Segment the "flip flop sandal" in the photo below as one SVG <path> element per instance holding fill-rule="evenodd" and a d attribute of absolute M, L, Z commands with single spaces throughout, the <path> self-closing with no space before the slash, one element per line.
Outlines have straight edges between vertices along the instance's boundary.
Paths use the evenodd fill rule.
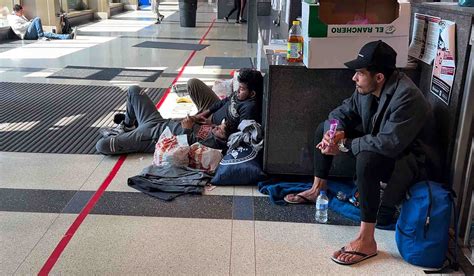
<path fill-rule="evenodd" d="M 288 203 L 291 204 L 314 204 L 315 202 L 311 200 L 306 197 L 299 194 L 292 194 L 293 195 L 293 198 L 300 198 L 304 201 L 292 200 L 291 200 L 287 197 L 291 194 L 289 194 L 285 196 L 283 200 Z"/>
<path fill-rule="evenodd" d="M 356 264 L 373 257 L 377 255 L 377 252 L 372 254 L 367 254 L 355 251 L 346 251 L 344 246 L 340 250 L 340 254 L 345 254 L 343 253 L 359 256 L 363 258 L 361 258 L 351 262 L 345 262 L 340 260 L 333 256 L 331 258 L 333 261 L 341 265 L 351 265 Z"/>

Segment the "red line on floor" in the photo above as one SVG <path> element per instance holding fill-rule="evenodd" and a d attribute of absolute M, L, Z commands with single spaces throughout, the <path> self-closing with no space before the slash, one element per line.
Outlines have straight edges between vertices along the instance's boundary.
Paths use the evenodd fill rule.
<path fill-rule="evenodd" d="M 57 245 L 37 275 L 48 275 L 54 266 L 64 250 L 82 223 L 101 197 L 111 182 L 114 178 L 126 159 L 126 155 L 122 155 L 111 170 L 106 178 L 98 189 L 84 207 L 74 221 Z M 196 53 L 195 49 L 188 58 L 175 79 L 173 80 L 172 85 L 176 83 L 183 73 L 186 67 Z M 204 34 L 199 42 L 200 45 L 203 42 L 215 23 L 216 18 L 214 18 L 205 34 Z M 161 100 L 157 103 L 156 107 L 159 108 L 163 103 L 172 88 L 170 86 L 165 92 Z"/>
<path fill-rule="evenodd" d="M 175 84 L 179 79 L 182 75 L 189 62 L 190 62 L 196 53 L 198 51 L 194 50 L 187 59 L 176 77 L 173 81 L 171 85 L 171 86 Z M 198 44 L 202 44 L 208 34 L 212 28 L 215 22 L 216 18 L 215 17 L 209 26 L 206 32 L 202 37 Z M 171 90 L 171 87 L 169 87 L 165 92 L 165 93 L 161 99 L 157 104 L 157 108 L 159 108 L 163 103 L 169 94 Z"/>

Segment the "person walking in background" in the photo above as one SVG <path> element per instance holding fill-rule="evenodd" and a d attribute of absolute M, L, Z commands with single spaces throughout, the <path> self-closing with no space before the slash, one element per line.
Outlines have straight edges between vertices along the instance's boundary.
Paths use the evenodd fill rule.
<path fill-rule="evenodd" d="M 229 12 L 227 16 L 224 17 L 224 18 L 228 23 L 229 21 L 229 17 L 236 11 L 237 11 L 237 15 L 236 24 L 246 23 L 245 22 L 247 21 L 242 21 L 242 13 L 246 3 L 246 0 L 234 0 L 234 5 L 233 9 Z"/>
<path fill-rule="evenodd" d="M 245 8 L 247 0 L 241 0 L 240 18 L 240 23 L 246 23 L 247 21 L 247 20 L 243 18 L 243 15 Z"/>
<path fill-rule="evenodd" d="M 7 16 L 9 24 L 16 35 L 25 40 L 31 40 L 40 39 L 44 40 L 55 39 L 74 39 L 76 34 L 76 29 L 70 34 L 59 34 L 48 32 L 44 32 L 43 29 L 41 20 L 38 16 L 31 20 L 29 20 L 25 17 L 23 7 L 17 3 L 13 8 L 13 14 Z"/>
<path fill-rule="evenodd" d="M 164 18 L 164 15 L 160 14 L 159 10 L 160 0 L 150 0 L 151 2 L 151 8 L 152 12 L 156 14 L 157 18 L 157 22 L 156 20 L 155 24 L 160 24 Z"/>

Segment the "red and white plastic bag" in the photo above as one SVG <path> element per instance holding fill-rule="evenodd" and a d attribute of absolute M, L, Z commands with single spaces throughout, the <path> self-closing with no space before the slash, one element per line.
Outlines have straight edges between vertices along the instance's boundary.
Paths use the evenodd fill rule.
<path fill-rule="evenodd" d="M 209 173 L 213 173 L 217 168 L 222 158 L 221 150 L 213 149 L 200 144 L 201 143 L 195 143 L 190 146 L 189 155 L 189 167 L 201 170 Z"/>
<path fill-rule="evenodd" d="M 176 136 L 172 134 L 169 128 L 167 127 L 160 136 L 158 142 L 156 143 L 153 161 L 152 165 L 159 166 L 170 165 L 187 167 L 189 163 L 188 156 L 190 148 L 187 139 L 187 135 L 180 135 Z"/>

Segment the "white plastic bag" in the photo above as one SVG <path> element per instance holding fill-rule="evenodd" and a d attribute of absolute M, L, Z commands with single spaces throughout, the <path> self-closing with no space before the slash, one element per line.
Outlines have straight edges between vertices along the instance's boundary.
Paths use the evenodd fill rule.
<path fill-rule="evenodd" d="M 230 80 L 216 80 L 212 88 L 212 89 L 217 96 L 221 99 L 225 98 L 232 94 L 233 89 L 232 85 L 233 79 L 228 79 Z"/>
<path fill-rule="evenodd" d="M 217 168 L 222 158 L 221 150 L 213 149 L 200 144 L 201 143 L 195 143 L 190 146 L 189 155 L 189 167 L 197 169 L 202 170 L 209 173 L 213 173 Z"/>
<path fill-rule="evenodd" d="M 177 136 L 173 135 L 168 127 L 167 127 L 160 136 L 158 142 L 156 143 L 153 161 L 152 165 L 158 166 L 171 165 L 187 167 L 189 163 L 188 157 L 189 151 L 189 145 L 187 141 L 187 135 L 181 135 Z"/>

